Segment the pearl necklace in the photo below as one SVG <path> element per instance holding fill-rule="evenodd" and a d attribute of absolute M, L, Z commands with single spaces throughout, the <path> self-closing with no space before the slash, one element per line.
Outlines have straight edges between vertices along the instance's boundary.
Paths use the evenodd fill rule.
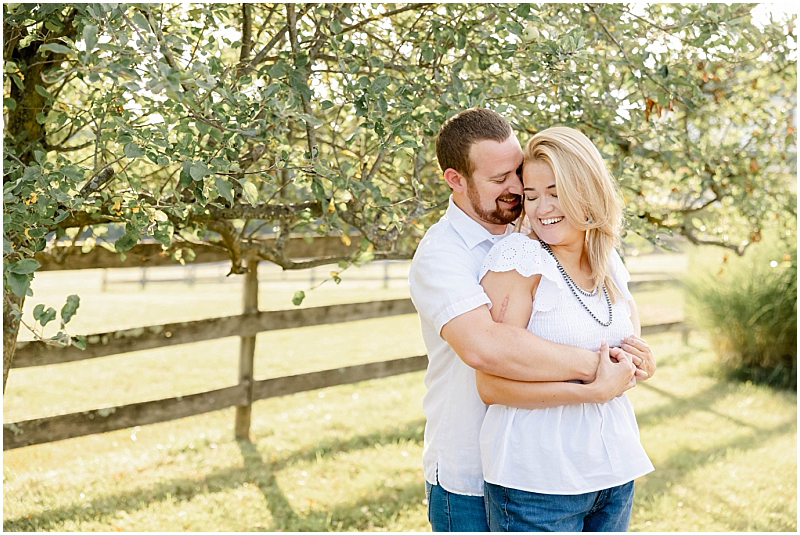
<path fill-rule="evenodd" d="M 601 321 L 589 308 L 580 297 L 579 293 L 587 297 L 593 297 L 597 295 L 597 287 L 591 293 L 584 290 L 577 285 L 569 275 L 560 263 L 558 259 L 551 249 L 549 245 L 541 240 L 539 241 L 543 248 L 552 256 L 556 263 L 558 269 L 573 294 L 583 307 L 591 316 L 594 320 L 598 322 L 601 326 L 606 327 L 610 326 L 613 320 L 613 312 L 609 296 L 605 284 L 603 284 L 603 291 L 607 305 L 609 317 L 608 322 Z"/>

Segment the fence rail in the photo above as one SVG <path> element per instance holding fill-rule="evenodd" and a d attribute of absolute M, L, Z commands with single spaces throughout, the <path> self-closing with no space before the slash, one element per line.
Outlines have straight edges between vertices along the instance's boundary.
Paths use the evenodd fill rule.
<path fill-rule="evenodd" d="M 3 449 L 7 450 L 143 425 L 157 423 L 192 416 L 236 406 L 245 406 L 248 384 L 244 383 L 231 387 L 190 395 L 42 418 L 4 424 Z M 423 370 L 427 365 L 427 355 L 405 358 L 256 381 L 253 385 L 253 401 L 346 384 Z"/>
<path fill-rule="evenodd" d="M 410 299 L 391 300 L 323 306 L 310 308 L 273 311 L 263 311 L 232 316 L 135 328 L 88 335 L 86 350 L 81 350 L 75 347 L 58 348 L 39 341 L 19 342 L 12 368 L 21 368 L 70 362 L 112 355 L 235 336 L 249 337 L 261 332 L 337 323 L 414 313 L 416 312 Z"/>
<path fill-rule="evenodd" d="M 86 350 L 82 351 L 74 347 L 58 348 L 39 342 L 19 342 L 13 368 L 20 368 L 72 362 L 112 355 L 234 336 L 241 337 L 240 382 L 235 386 L 189 395 L 22 421 L 4 424 L 3 449 L 6 450 L 177 419 L 237 406 L 236 438 L 246 438 L 249 431 L 251 406 L 254 401 L 301 392 L 424 370 L 428 364 L 426 355 L 376 362 L 295 375 L 254 381 L 252 366 L 255 335 L 260 332 L 346 322 L 416 313 L 411 300 L 403 299 L 334 305 L 292 310 L 258 311 L 256 296 L 258 292 L 257 263 L 251 262 L 251 271 L 244 289 L 246 312 L 240 315 L 185 322 L 156 325 L 88 335 Z M 683 321 L 643 326 L 642 335 L 681 331 L 685 342 L 690 328 Z M 664 284 L 665 280 L 633 282 L 641 288 L 653 283 Z"/>

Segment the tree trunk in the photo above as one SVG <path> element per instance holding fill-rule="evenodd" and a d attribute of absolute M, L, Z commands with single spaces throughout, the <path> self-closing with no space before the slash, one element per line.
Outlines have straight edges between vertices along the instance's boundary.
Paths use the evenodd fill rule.
<path fill-rule="evenodd" d="M 14 357 L 17 339 L 22 316 L 14 316 L 12 304 L 18 306 L 21 312 L 25 298 L 20 298 L 12 293 L 10 294 L 4 291 L 3 310 L 3 393 L 5 393 L 6 385 L 9 372 Z"/>

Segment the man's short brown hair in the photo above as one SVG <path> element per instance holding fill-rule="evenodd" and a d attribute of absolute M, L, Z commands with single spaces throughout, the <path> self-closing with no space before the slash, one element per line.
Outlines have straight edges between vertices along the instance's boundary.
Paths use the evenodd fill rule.
<path fill-rule="evenodd" d="M 491 140 L 501 142 L 507 140 L 512 133 L 512 129 L 509 123 L 501 116 L 495 112 L 484 108 L 471 108 L 454 115 L 443 124 L 438 133 L 436 143 L 436 154 L 442 173 L 450 167 L 469 179 L 470 179 L 475 166 L 469 157 L 470 148 L 474 143 L 485 140 Z"/>

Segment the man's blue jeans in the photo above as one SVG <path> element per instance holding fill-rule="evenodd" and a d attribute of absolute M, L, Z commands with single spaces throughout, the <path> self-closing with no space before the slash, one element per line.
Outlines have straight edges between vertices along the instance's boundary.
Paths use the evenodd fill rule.
<path fill-rule="evenodd" d="M 486 483 L 485 488 L 485 495 L 488 523 L 491 531 L 518 532 L 526 531 L 561 532 L 626 532 L 630 522 L 634 490 L 634 485 L 632 481 L 625 484 L 596 492 L 576 495 L 553 495 L 528 492 Z"/>
<path fill-rule="evenodd" d="M 428 503 L 428 518 L 434 532 L 488 532 L 484 499 L 480 496 L 471 496 L 452 493 L 445 490 L 439 485 L 432 485 L 426 481 L 426 495 Z"/>

